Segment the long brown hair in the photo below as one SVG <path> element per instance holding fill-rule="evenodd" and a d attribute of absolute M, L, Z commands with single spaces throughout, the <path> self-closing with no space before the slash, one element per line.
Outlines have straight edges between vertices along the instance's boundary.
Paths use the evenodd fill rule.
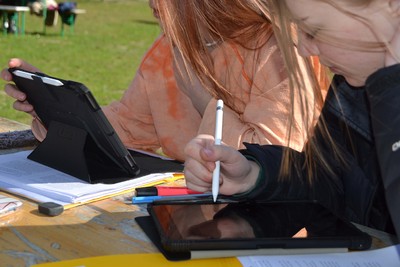
<path fill-rule="evenodd" d="M 186 67 L 190 66 L 214 97 L 222 98 L 232 110 L 236 110 L 229 96 L 229 88 L 224 87 L 215 76 L 207 43 L 230 42 L 240 45 L 247 49 L 260 49 L 272 35 L 279 35 L 281 29 L 271 22 L 272 17 L 267 9 L 264 1 L 260 0 L 156 0 L 156 4 L 159 11 L 162 26 L 165 33 L 172 43 L 182 55 Z M 299 62 L 297 52 L 294 47 L 290 51 L 290 57 L 296 58 L 296 65 L 285 63 L 288 74 L 295 73 L 294 79 L 289 79 L 290 87 L 295 89 L 291 91 L 290 96 L 293 114 L 289 117 L 287 140 L 290 145 L 290 137 L 295 124 L 295 99 L 300 102 L 300 110 L 296 109 L 301 114 L 305 129 L 313 128 L 310 122 L 316 122 L 315 116 L 319 113 L 323 104 L 324 94 L 327 88 L 328 79 L 324 71 L 320 66 L 317 58 L 306 58 Z M 288 177 L 289 166 L 291 162 L 291 153 L 286 150 L 282 166 L 282 175 Z M 283 34 L 278 40 L 278 48 L 282 50 L 292 46 L 287 44 L 293 41 Z M 301 90 L 310 85 L 304 82 L 311 79 L 313 88 L 312 96 L 307 95 Z"/>
<path fill-rule="evenodd" d="M 248 1 L 238 0 L 203 0 L 199 1 L 185 0 L 156 0 L 156 5 L 159 11 L 162 26 L 165 33 L 173 45 L 177 48 L 174 52 L 181 52 L 185 67 L 190 66 L 196 73 L 205 88 L 209 90 L 212 95 L 217 98 L 222 98 L 227 105 L 234 110 L 236 110 L 227 88 L 216 78 L 214 71 L 211 57 L 208 51 L 211 46 L 217 45 L 221 42 L 231 42 L 235 44 L 240 45 L 247 49 L 257 49 L 263 46 L 272 34 L 272 28 L 270 23 L 255 7 L 250 5 Z M 191 75 L 184 69 L 179 69 L 186 75 Z"/>
<path fill-rule="evenodd" d="M 297 91 L 297 94 L 302 94 L 306 91 L 301 69 L 299 66 L 298 59 L 295 54 L 297 38 L 294 24 L 290 17 L 290 13 L 285 1 L 279 0 L 252 0 L 255 5 L 260 8 L 265 15 L 269 17 L 274 28 L 275 36 L 282 50 L 283 59 L 287 68 L 291 87 L 291 91 Z M 325 140 L 331 151 L 328 159 L 326 154 L 322 153 L 319 145 L 314 138 L 310 138 L 304 148 L 305 155 L 306 159 L 303 167 L 307 170 L 309 181 L 312 182 L 315 178 L 316 168 L 321 168 L 326 172 L 332 175 L 335 173 L 330 164 L 332 157 L 343 166 L 348 166 L 348 162 L 344 159 L 343 151 L 335 143 L 327 128 L 327 123 L 324 117 L 320 115 L 319 122 L 313 130 L 317 130 Z M 286 153 L 282 167 L 282 173 L 288 173 L 291 163 L 291 157 L 290 153 Z M 356 5 L 369 4 L 372 0 L 353 0 L 352 4 Z M 320 90 L 315 90 L 314 95 L 319 99 L 323 98 Z M 333 6 L 337 6 L 334 2 L 327 0 L 320 0 L 322 1 L 332 3 Z M 328 35 L 322 38 L 332 41 Z M 318 84 L 318 77 L 312 81 Z M 368 49 L 378 49 L 372 45 Z M 332 91 L 337 89 L 332 84 Z M 354 42 L 352 45 L 357 46 Z M 309 136 L 313 135 L 310 132 Z M 312 88 L 318 88 L 316 86 Z"/>

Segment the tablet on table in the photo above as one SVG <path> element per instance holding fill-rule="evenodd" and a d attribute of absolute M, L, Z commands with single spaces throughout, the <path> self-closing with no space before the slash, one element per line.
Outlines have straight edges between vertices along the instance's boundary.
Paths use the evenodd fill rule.
<path fill-rule="evenodd" d="M 196 251 L 273 249 L 274 248 L 285 249 L 342 248 L 350 250 L 364 250 L 370 248 L 372 240 L 369 235 L 361 231 L 351 223 L 335 215 L 325 207 L 314 201 L 284 202 L 270 202 L 266 203 L 252 202 L 226 202 L 214 203 L 210 200 L 203 200 L 188 202 L 175 202 L 165 203 L 160 201 L 148 205 L 148 210 L 162 250 L 171 256 L 175 253 L 182 255 Z"/>

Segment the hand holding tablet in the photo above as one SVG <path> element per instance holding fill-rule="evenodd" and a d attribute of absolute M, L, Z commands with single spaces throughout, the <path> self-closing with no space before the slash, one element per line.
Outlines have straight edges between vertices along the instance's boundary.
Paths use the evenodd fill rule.
<path fill-rule="evenodd" d="M 95 99 L 87 87 L 80 83 L 48 76 L 42 73 L 34 73 L 16 68 L 9 69 L 17 88 L 26 94 L 28 102 L 34 106 L 37 115 L 48 131 L 45 140 L 27 157 L 33 160 L 89 182 L 116 182 L 134 177 L 139 174 L 140 169 L 131 155 L 124 146 Z"/>

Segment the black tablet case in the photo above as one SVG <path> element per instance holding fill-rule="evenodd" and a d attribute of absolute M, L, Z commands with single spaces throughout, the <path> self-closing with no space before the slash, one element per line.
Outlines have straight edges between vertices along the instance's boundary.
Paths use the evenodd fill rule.
<path fill-rule="evenodd" d="M 356 240 L 352 240 L 350 244 L 346 241 L 332 237 L 332 240 L 328 243 L 326 238 L 320 241 L 318 239 L 308 240 L 304 242 L 300 239 L 296 239 L 288 240 L 285 238 L 282 239 L 278 237 L 269 241 L 265 240 L 258 243 L 257 247 L 259 248 L 287 248 L 291 249 L 302 248 L 330 248 L 349 247 L 354 247 L 351 249 L 358 249 L 362 250 L 367 249 L 371 246 L 372 239 L 369 235 L 359 230 L 354 226 L 349 226 L 349 227 L 360 233 Z M 172 261 L 187 260 L 191 258 L 191 251 L 174 251 L 164 248 L 161 238 L 153 219 L 151 216 L 144 216 L 135 218 L 136 221 L 150 239 L 159 250 L 167 259 Z M 314 204 L 318 205 L 318 203 L 314 201 L 298 202 L 282 202 L 290 205 L 292 203 L 297 204 L 305 203 Z M 248 248 L 235 248 L 237 249 L 253 250 L 257 248 L 249 248 L 257 243 L 254 243 L 254 241 L 252 246 L 243 245 Z M 234 248 L 228 243 L 226 249 L 230 250 Z M 252 205 L 252 202 L 240 204 Z M 355 247 L 360 245 L 358 244 L 362 244 L 362 247 Z M 253 204 L 260 204 L 254 202 Z"/>
<path fill-rule="evenodd" d="M 187 260 L 191 259 L 191 253 L 189 252 L 173 252 L 165 250 L 162 245 L 160 237 L 158 233 L 155 225 L 152 218 L 149 216 L 142 216 L 140 217 L 135 217 L 135 220 L 149 238 L 151 241 L 164 256 L 167 260 L 174 261 L 178 261 Z"/>
<path fill-rule="evenodd" d="M 54 78 L 64 84 L 63 86 L 54 86 L 43 82 L 42 77 L 53 78 L 41 73 L 34 73 L 33 80 L 17 76 L 12 72 L 19 69 L 11 68 L 10 71 L 13 75 L 13 81 L 17 84 L 18 88 L 27 94 L 28 100 L 35 108 L 36 112 L 48 130 L 45 140 L 37 146 L 27 158 L 91 183 L 101 182 L 106 183 L 113 183 L 153 173 L 170 172 L 180 172 L 184 169 L 180 162 L 165 160 L 140 153 L 127 150 L 122 143 L 89 90 L 81 83 Z"/>

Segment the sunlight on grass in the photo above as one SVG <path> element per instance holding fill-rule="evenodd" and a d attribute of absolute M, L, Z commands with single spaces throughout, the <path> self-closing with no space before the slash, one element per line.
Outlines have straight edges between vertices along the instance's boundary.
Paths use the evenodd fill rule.
<path fill-rule="evenodd" d="M 17 57 L 22 58 L 39 68 L 43 72 L 49 75 L 82 82 L 90 89 L 100 104 L 105 105 L 120 98 L 132 80 L 143 55 L 153 42 L 160 32 L 157 22 L 152 15 L 146 0 L 115 1 L 95 0 L 80 0 L 77 8 L 86 9 L 86 14 L 78 15 L 74 33 L 70 33 L 69 28 L 66 27 L 64 37 L 60 36 L 60 19 L 57 26 L 46 28 L 46 35 L 43 35 L 42 18 L 27 14 L 26 19 L 26 32 L 25 36 L 0 35 L 0 50 L 1 68 L 7 67 L 8 58 Z M 20 112 L 15 111 L 12 107 L 13 100 L 0 90 L 0 116 L 26 123 L 30 123 L 30 117 Z M 0 81 L 0 87 L 4 88 L 4 82 Z"/>

